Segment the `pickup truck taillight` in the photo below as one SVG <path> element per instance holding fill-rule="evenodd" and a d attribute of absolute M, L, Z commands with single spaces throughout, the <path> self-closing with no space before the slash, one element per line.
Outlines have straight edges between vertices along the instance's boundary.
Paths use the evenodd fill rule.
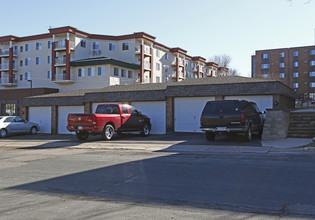
<path fill-rule="evenodd" d="M 245 114 L 243 112 L 241 115 L 241 122 L 245 123 Z"/>

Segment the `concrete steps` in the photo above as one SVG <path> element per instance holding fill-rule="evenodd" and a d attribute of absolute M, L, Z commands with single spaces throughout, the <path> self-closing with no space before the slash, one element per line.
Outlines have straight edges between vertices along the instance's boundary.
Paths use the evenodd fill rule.
<path fill-rule="evenodd" d="M 310 138 L 315 137 L 315 111 L 311 111 L 313 112 L 291 112 L 290 115 L 290 120 L 288 133 L 288 137 L 303 138 Z"/>

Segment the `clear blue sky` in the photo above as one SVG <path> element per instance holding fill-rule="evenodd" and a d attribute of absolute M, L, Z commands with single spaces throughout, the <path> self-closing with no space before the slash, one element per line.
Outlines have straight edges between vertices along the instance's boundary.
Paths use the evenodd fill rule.
<path fill-rule="evenodd" d="M 0 36 L 15 35 L 20 37 L 38 34 L 47 33 L 49 27 L 72 26 L 80 30 L 93 34 L 116 35 L 129 34 L 135 32 L 145 32 L 156 37 L 156 41 L 170 47 L 180 47 L 188 51 L 190 56 L 201 56 L 207 59 L 218 54 L 226 54 L 232 57 L 231 67 L 237 69 L 243 76 L 249 76 L 251 71 L 251 56 L 256 50 L 314 45 L 315 15 L 315 0 L 307 4 L 308 0 L 294 0 L 292 4 L 287 0 L 161 0 L 157 1 L 149 0 L 63 0 L 46 1 L 40 0 L 24 0 L 6 1 L 2 0 L 1 5 Z"/>

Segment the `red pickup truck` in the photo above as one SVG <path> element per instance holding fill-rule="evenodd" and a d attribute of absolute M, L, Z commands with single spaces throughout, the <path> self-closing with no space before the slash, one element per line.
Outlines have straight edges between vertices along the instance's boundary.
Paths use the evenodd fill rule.
<path fill-rule="evenodd" d="M 67 121 L 68 123 L 67 130 L 71 132 L 76 132 L 76 137 L 80 140 L 86 140 L 91 133 L 92 135 L 101 134 L 105 140 L 111 140 L 115 133 L 121 134 L 124 132 L 139 132 L 144 136 L 149 136 L 151 128 L 150 118 L 140 112 L 132 106 L 125 104 L 99 104 L 96 109 L 95 114 L 69 114 Z"/>

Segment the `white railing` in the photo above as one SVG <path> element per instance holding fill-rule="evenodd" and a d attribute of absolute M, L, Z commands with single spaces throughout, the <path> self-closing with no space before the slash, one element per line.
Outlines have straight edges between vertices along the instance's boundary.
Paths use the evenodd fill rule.
<path fill-rule="evenodd" d="M 66 58 L 64 57 L 60 58 L 56 58 L 55 61 L 55 65 L 66 65 Z"/>
<path fill-rule="evenodd" d="M 136 54 L 140 54 L 141 52 L 141 51 L 140 47 L 135 47 L 135 52 Z"/>
<path fill-rule="evenodd" d="M 144 68 L 147 69 L 151 69 L 151 63 L 149 62 L 144 62 Z"/>
<path fill-rule="evenodd" d="M 66 74 L 64 73 L 58 73 L 55 75 L 55 79 L 56 81 L 60 81 L 67 80 L 66 78 Z"/>
<path fill-rule="evenodd" d="M 9 56 L 10 52 L 10 49 L 1 49 L 0 52 L 0 56 Z M 17 55 L 17 51 L 15 50 L 13 50 L 13 55 Z"/>
<path fill-rule="evenodd" d="M 0 65 L 0 70 L 9 70 L 9 63 L 3 63 L 1 64 Z"/>
<path fill-rule="evenodd" d="M 10 81 L 8 76 L 4 77 L 1 77 L 0 80 L 0 84 L 10 84 L 10 82 L 8 81 Z M 12 84 L 17 84 L 17 80 L 14 75 L 12 78 Z"/>
<path fill-rule="evenodd" d="M 64 41 L 57 41 L 59 42 L 55 42 L 55 49 L 66 49 L 66 42 Z M 73 49 L 75 45 L 73 41 L 70 41 L 70 49 Z"/>
<path fill-rule="evenodd" d="M 151 55 L 151 48 L 148 46 L 144 45 L 144 54 Z"/>

